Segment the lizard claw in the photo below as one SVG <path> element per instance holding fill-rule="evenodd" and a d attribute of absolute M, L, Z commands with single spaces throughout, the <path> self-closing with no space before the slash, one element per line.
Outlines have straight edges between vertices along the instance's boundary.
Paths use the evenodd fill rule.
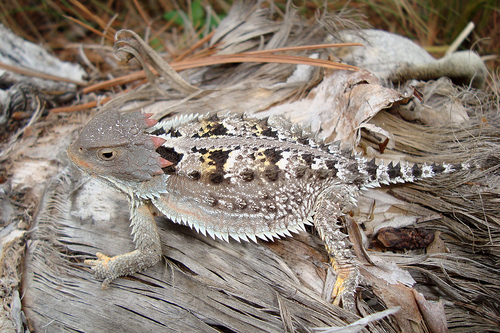
<path fill-rule="evenodd" d="M 106 289 L 110 282 L 114 280 L 116 277 L 110 264 L 116 257 L 110 257 L 99 252 L 96 255 L 98 259 L 84 260 L 84 264 L 91 266 L 92 271 L 97 279 L 104 279 L 102 285 L 102 289 Z"/>

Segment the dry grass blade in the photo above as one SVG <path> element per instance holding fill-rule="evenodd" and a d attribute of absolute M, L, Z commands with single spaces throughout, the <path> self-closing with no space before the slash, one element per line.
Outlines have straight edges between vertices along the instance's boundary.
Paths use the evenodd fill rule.
<path fill-rule="evenodd" d="M 98 23 L 102 30 L 108 30 L 114 35 L 116 32 L 116 30 L 107 26 L 106 22 L 105 22 L 97 15 L 91 12 L 90 10 L 77 0 L 70 0 L 70 2 L 83 12 L 93 19 L 94 19 L 96 23 Z"/>
<path fill-rule="evenodd" d="M 173 60 L 172 64 L 176 62 L 180 62 L 183 59 L 190 54 L 192 54 L 196 49 L 200 47 L 205 43 L 209 41 L 213 36 L 216 30 L 215 30 L 208 34 L 197 42 L 192 45 L 189 49 L 182 53 L 176 58 Z M 206 51 L 206 49 L 201 51 L 201 52 Z"/>
<path fill-rule="evenodd" d="M 98 30 L 74 18 L 69 16 L 65 16 L 65 18 L 66 18 L 87 29 L 102 37 L 106 38 L 108 40 L 112 41 L 114 40 L 113 37 L 104 34 Z"/>
<path fill-rule="evenodd" d="M 255 62 L 258 63 L 279 63 L 284 64 L 307 65 L 322 67 L 332 69 L 352 70 L 353 71 L 358 70 L 358 67 L 353 66 L 320 59 L 313 59 L 304 57 L 284 55 L 256 55 L 249 53 L 240 53 L 242 54 L 221 55 L 192 60 L 186 60 L 180 63 L 177 63 L 175 67 L 180 70 L 197 67 L 201 67 L 211 65 L 233 63 Z"/>
<path fill-rule="evenodd" d="M 99 101 L 97 101 L 89 102 L 81 104 L 65 107 L 62 107 L 54 108 L 49 111 L 52 113 L 57 113 L 74 112 L 86 110 L 91 109 L 96 107 L 100 104 L 104 104 L 111 100 L 112 97 L 107 97 Z"/>
<path fill-rule="evenodd" d="M 270 54 L 278 52 L 295 51 L 314 50 L 328 48 L 340 47 L 363 46 L 363 44 L 357 43 L 330 43 L 328 44 L 323 44 L 309 45 L 297 46 L 278 48 L 269 50 L 265 50 L 246 52 L 246 54 L 250 54 L 254 55 L 261 54 Z"/>
<path fill-rule="evenodd" d="M 144 69 L 136 72 L 113 79 L 101 82 L 87 87 L 82 90 L 82 93 L 85 94 L 95 91 L 103 89 L 110 88 L 116 85 L 121 85 L 129 83 L 140 79 L 144 79 L 146 76 Z"/>

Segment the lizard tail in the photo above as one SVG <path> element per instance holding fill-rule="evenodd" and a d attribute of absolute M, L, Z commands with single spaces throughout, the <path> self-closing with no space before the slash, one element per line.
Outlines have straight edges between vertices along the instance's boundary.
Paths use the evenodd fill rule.
<path fill-rule="evenodd" d="M 374 159 L 366 163 L 365 171 L 368 175 L 369 179 L 366 187 L 377 187 L 381 185 L 385 185 L 412 182 L 428 178 L 431 178 L 439 175 L 452 173 L 460 171 L 473 171 L 477 169 L 488 169 L 500 166 L 500 158 L 496 156 L 490 156 L 480 161 L 469 161 L 461 163 L 451 164 L 447 163 L 431 164 L 426 163 L 420 164 L 411 164 L 407 162 L 394 163 L 392 162 L 386 165 L 382 163 L 378 165 Z"/>

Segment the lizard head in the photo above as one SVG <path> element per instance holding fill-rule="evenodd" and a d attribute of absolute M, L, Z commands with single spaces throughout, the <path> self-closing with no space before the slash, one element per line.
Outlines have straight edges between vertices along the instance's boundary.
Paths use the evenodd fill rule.
<path fill-rule="evenodd" d="M 152 114 L 143 114 L 139 112 L 121 113 L 117 111 L 111 111 L 98 114 L 84 127 L 78 138 L 68 149 L 68 155 L 74 164 L 85 172 L 95 177 L 114 182 L 141 182 L 150 180 L 154 175 L 163 174 L 162 168 L 171 165 L 172 163 L 160 157 L 156 150 L 165 140 L 152 136 L 145 132 L 147 128 L 154 125 L 157 121 L 149 118 Z"/>

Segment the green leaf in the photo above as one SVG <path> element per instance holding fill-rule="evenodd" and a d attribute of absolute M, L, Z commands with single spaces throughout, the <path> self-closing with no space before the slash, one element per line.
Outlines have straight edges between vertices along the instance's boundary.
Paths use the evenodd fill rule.
<path fill-rule="evenodd" d="M 201 27 L 204 23 L 205 19 L 205 11 L 201 3 L 201 0 L 196 0 L 192 3 L 191 10 L 191 15 L 193 23 L 193 26 L 197 27 Z"/>
<path fill-rule="evenodd" d="M 180 26 L 184 25 L 184 22 L 181 16 L 176 10 L 168 12 L 167 12 L 163 14 L 163 19 L 167 21 L 175 20 L 174 21 L 174 23 Z"/>

